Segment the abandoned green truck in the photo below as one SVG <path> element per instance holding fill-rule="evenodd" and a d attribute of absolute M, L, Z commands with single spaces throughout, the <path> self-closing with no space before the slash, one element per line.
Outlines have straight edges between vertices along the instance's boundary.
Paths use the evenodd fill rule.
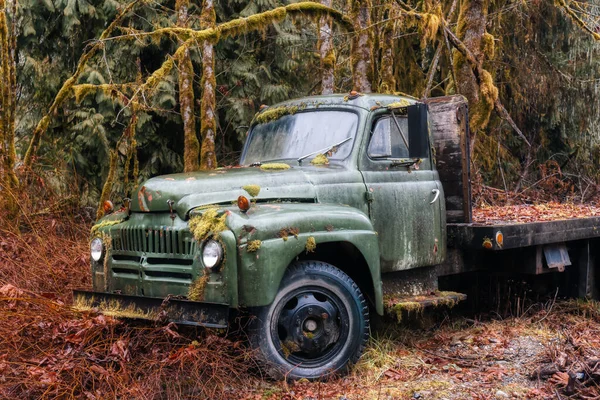
<path fill-rule="evenodd" d="M 400 317 L 407 308 L 460 301 L 466 297 L 458 293 L 438 291 L 438 278 L 478 269 L 501 269 L 505 272 L 539 274 L 575 271 L 577 295 L 595 296 L 593 244 L 597 237 L 598 217 L 527 224 L 478 225 L 471 222 L 471 208 L 467 106 L 463 97 L 456 96 L 418 101 L 404 96 L 348 94 L 305 98 L 262 109 L 253 120 L 238 167 L 156 177 L 146 181 L 122 208 L 105 216 L 92 229 L 91 248 L 93 292 L 75 291 L 74 302 L 80 308 L 96 307 L 106 313 L 225 329 L 240 309 L 254 316 L 249 329 L 250 341 L 273 378 L 316 378 L 344 371 L 360 357 L 370 332 L 370 316 L 390 310 Z"/>

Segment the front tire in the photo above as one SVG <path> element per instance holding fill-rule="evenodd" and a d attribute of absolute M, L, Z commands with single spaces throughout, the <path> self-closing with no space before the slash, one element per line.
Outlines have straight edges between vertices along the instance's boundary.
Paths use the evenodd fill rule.
<path fill-rule="evenodd" d="M 271 304 L 256 310 L 249 333 L 251 345 L 257 350 L 259 360 L 265 368 L 268 375 L 275 379 L 315 379 L 335 374 L 344 374 L 350 365 L 356 362 L 361 355 L 369 335 L 369 315 L 368 306 L 360 290 L 348 275 L 332 265 L 316 261 L 301 261 L 292 265 L 282 280 L 279 291 Z"/>

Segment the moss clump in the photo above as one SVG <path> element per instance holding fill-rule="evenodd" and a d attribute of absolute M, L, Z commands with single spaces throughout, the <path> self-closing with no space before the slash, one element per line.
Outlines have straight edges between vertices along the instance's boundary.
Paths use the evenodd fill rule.
<path fill-rule="evenodd" d="M 299 233 L 299 229 L 295 227 L 288 227 L 282 229 L 278 232 L 277 237 L 282 238 L 286 242 L 289 236 L 294 236 L 297 240 Z"/>
<path fill-rule="evenodd" d="M 295 352 L 299 352 L 301 350 L 299 346 L 296 342 L 289 340 L 284 341 L 286 342 L 281 342 L 281 350 L 283 354 L 286 359 L 293 353 Z"/>
<path fill-rule="evenodd" d="M 398 322 L 401 322 L 403 318 L 403 313 L 406 312 L 408 316 L 412 312 L 421 313 L 423 309 L 423 305 L 421 303 L 413 301 L 407 301 L 403 302 L 397 304 L 392 307 L 390 311 L 395 314 Z"/>
<path fill-rule="evenodd" d="M 267 108 L 262 112 L 258 114 L 255 118 L 256 124 L 262 124 L 270 122 L 278 119 L 286 115 L 292 115 L 296 113 L 300 108 L 297 106 L 281 106 L 279 107 L 271 108 Z"/>
<path fill-rule="evenodd" d="M 312 237 L 308 237 L 305 247 L 307 253 L 311 253 L 315 251 L 316 247 L 316 242 L 315 238 L 311 236 Z"/>
<path fill-rule="evenodd" d="M 221 232 L 227 229 L 226 223 L 227 213 L 219 216 L 217 207 L 216 208 L 208 209 L 200 216 L 192 217 L 189 222 L 189 228 L 195 239 L 199 242 L 201 242 L 208 238 L 211 234 L 214 239 L 218 238 L 220 233 Z"/>
<path fill-rule="evenodd" d="M 404 99 L 399 100 L 399 101 L 388 104 L 387 108 L 390 109 L 402 108 L 410 106 L 410 102 Z"/>
<path fill-rule="evenodd" d="M 283 163 L 268 163 L 260 166 L 261 169 L 266 171 L 281 170 L 285 170 L 290 169 L 290 165 Z"/>
<path fill-rule="evenodd" d="M 329 160 L 326 156 L 325 154 L 319 154 L 313 158 L 310 163 L 313 165 L 327 165 L 329 164 Z"/>
<path fill-rule="evenodd" d="M 244 190 L 252 197 L 254 197 L 258 196 L 259 193 L 261 189 L 262 188 L 258 185 L 246 185 L 241 188 Z"/>
<path fill-rule="evenodd" d="M 94 306 L 94 299 L 77 296 L 74 299 L 72 309 L 81 312 L 89 312 L 97 309 L 103 314 L 111 317 L 120 318 L 145 319 L 155 320 L 159 315 L 153 311 L 144 311 L 132 305 L 125 307 L 119 301 L 115 300 L 108 302 L 102 302 L 95 307 Z"/>
<path fill-rule="evenodd" d="M 194 301 L 200 301 L 204 300 L 204 296 L 205 290 L 209 280 L 209 273 L 205 270 L 204 274 L 200 277 L 193 281 L 189 288 L 188 293 L 188 299 Z"/>
<path fill-rule="evenodd" d="M 259 240 L 252 240 L 254 241 L 249 241 L 247 244 L 246 251 L 249 252 L 254 252 L 258 251 L 261 247 L 262 242 Z"/>
<path fill-rule="evenodd" d="M 119 220 L 107 220 L 94 225 L 91 229 L 90 234 L 91 238 L 97 235 L 101 229 L 110 226 L 122 223 L 124 221 L 121 219 Z"/>

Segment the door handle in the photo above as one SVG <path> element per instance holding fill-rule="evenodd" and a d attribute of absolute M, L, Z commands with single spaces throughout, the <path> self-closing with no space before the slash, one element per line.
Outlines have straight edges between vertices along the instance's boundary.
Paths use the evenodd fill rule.
<path fill-rule="evenodd" d="M 434 189 L 430 192 L 434 194 L 434 199 L 429 203 L 432 204 L 437 200 L 438 200 L 440 193 L 441 192 L 437 189 Z"/>

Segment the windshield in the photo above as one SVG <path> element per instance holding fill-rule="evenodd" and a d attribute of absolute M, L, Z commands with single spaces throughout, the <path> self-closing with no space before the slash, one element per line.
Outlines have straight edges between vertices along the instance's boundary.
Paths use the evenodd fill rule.
<path fill-rule="evenodd" d="M 247 165 L 254 163 L 282 159 L 295 159 L 343 141 L 349 137 L 354 139 L 358 125 L 358 116 L 352 112 L 342 111 L 312 111 L 298 113 L 284 116 L 276 120 L 254 126 L 249 136 L 245 151 L 242 157 L 241 164 Z M 337 148 L 337 150 L 328 158 L 341 160 L 345 159 L 351 152 L 353 140 L 349 140 Z"/>

